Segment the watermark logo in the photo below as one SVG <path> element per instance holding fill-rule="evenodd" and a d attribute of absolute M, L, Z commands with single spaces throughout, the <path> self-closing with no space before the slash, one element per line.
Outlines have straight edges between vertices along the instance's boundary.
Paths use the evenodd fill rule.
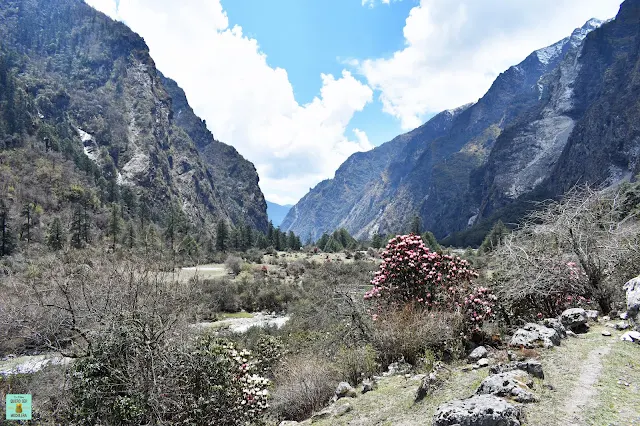
<path fill-rule="evenodd" d="M 29 394 L 6 394 L 6 420 L 32 420 L 32 396 Z"/>

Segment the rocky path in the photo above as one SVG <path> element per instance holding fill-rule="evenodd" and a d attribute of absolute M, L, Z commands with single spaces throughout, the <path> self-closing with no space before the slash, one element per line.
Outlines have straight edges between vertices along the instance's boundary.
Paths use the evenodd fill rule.
<path fill-rule="evenodd" d="M 585 409 L 591 402 L 597 392 L 595 385 L 598 381 L 601 375 L 603 367 L 602 360 L 610 351 L 615 340 L 610 338 L 608 342 L 592 350 L 587 356 L 577 383 L 573 390 L 566 400 L 563 408 L 567 419 L 566 426 L 581 426 L 586 424 L 583 415 Z"/>

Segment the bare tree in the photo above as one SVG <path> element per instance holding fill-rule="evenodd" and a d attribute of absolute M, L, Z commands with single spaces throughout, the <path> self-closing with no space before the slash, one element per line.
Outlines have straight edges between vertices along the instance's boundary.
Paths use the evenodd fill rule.
<path fill-rule="evenodd" d="M 624 205 L 626 187 L 597 191 L 589 187 L 573 188 L 560 202 L 549 202 L 528 216 L 519 229 L 507 236 L 492 257 L 490 267 L 497 294 L 513 310 L 519 312 L 538 310 L 538 312 L 553 313 L 560 297 L 580 296 L 593 299 L 606 314 L 619 299 L 621 284 L 629 274 L 636 275 L 634 268 L 640 254 L 637 243 L 640 229 L 635 216 Z"/>

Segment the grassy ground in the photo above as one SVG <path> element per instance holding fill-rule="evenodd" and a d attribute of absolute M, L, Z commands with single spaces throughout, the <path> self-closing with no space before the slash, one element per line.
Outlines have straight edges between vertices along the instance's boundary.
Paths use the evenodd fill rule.
<path fill-rule="evenodd" d="M 539 350 L 545 373 L 545 380 L 535 380 L 535 392 L 541 400 L 537 403 L 524 405 L 525 419 L 523 426 L 555 426 L 578 425 L 601 426 L 640 426 L 640 345 L 620 341 L 619 336 L 623 333 L 610 330 L 614 336 L 608 337 L 602 336 L 603 326 L 595 325 L 589 333 L 562 341 L 562 346 L 548 350 Z M 362 426 L 409 426 L 431 424 L 431 419 L 437 407 L 444 402 L 471 396 L 488 373 L 487 369 L 463 372 L 461 364 L 450 366 L 452 373 L 441 389 L 431 396 L 418 403 L 414 403 L 414 398 L 419 382 L 401 377 L 382 378 L 378 390 L 339 403 L 349 403 L 352 407 L 351 411 L 339 417 L 320 420 L 312 423 L 321 426 L 339 425 Z M 595 368 L 598 374 L 592 387 L 593 395 L 587 399 L 584 407 L 573 410 L 574 396 L 583 392 L 584 374 L 587 368 Z"/>

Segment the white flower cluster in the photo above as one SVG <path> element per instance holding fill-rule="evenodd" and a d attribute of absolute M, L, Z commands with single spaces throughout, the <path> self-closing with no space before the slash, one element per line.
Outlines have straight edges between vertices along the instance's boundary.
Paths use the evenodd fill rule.
<path fill-rule="evenodd" d="M 269 406 L 267 402 L 269 395 L 268 388 L 270 385 L 270 380 L 252 372 L 256 370 L 256 362 L 250 358 L 251 354 L 247 349 L 239 351 L 232 346 L 228 346 L 227 349 L 229 354 L 238 366 L 239 373 L 236 379 L 241 382 L 242 390 L 242 397 L 237 403 L 243 407 L 243 411 L 247 419 L 257 418 Z"/>

